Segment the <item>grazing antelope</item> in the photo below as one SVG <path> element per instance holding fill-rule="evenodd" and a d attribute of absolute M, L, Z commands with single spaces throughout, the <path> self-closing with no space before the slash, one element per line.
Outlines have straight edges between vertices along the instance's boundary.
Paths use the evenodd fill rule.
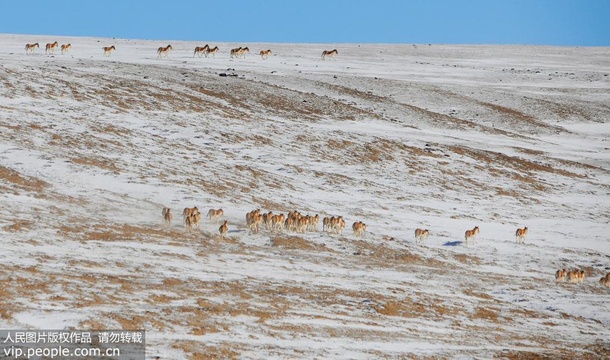
<path fill-rule="evenodd" d="M 195 47 L 195 48 L 193 56 L 194 58 L 197 54 L 200 58 L 202 55 L 206 55 L 207 58 L 207 56 L 206 54 L 209 50 L 209 47 L 207 43 L 204 47 Z"/>
<path fill-rule="evenodd" d="M 608 273 L 599 280 L 599 281 L 601 285 L 606 287 L 610 287 L 610 273 Z"/>
<path fill-rule="evenodd" d="M 36 43 L 32 44 L 26 44 L 25 47 L 26 54 L 35 52 L 34 51 L 34 50 L 39 48 L 39 43 Z"/>
<path fill-rule="evenodd" d="M 260 51 L 259 55 L 260 55 L 263 60 L 268 58 L 268 56 L 272 54 L 272 52 L 269 48 L 268 50 L 264 50 Z"/>
<path fill-rule="evenodd" d="M 515 234 L 516 236 L 516 243 L 519 244 L 519 243 L 524 244 L 524 241 L 527 234 L 528 230 L 527 226 L 522 229 L 520 228 L 517 229 Z"/>
<path fill-rule="evenodd" d="M 423 243 L 424 239 L 430 234 L 428 229 L 421 229 L 419 228 L 415 230 L 415 235 L 416 243 Z"/>
<path fill-rule="evenodd" d="M 352 228 L 353 231 L 356 236 L 362 236 L 366 230 L 366 224 L 360 221 L 358 221 L 353 223 Z"/>
<path fill-rule="evenodd" d="M 165 47 L 159 47 L 157 51 L 158 55 L 158 58 L 167 57 L 169 51 L 173 49 L 171 45 L 169 45 Z"/>
<path fill-rule="evenodd" d="M 213 47 L 215 48 L 207 48 L 209 49 L 205 52 L 205 56 L 206 58 L 211 54 L 214 58 L 217 52 L 218 54 L 219 49 L 218 46 Z"/>
<path fill-rule="evenodd" d="M 218 219 L 220 219 L 224 214 L 223 210 L 221 208 L 219 209 L 210 209 L 207 214 L 207 216 L 209 219 L 210 223 L 215 220 L 215 223 L 218 223 Z"/>
<path fill-rule="evenodd" d="M 171 227 L 171 221 L 173 220 L 173 216 L 170 209 L 166 207 L 164 207 L 162 211 L 163 218 L 168 227 Z"/>
<path fill-rule="evenodd" d="M 335 56 L 338 55 L 338 51 L 335 49 L 331 50 L 324 50 L 322 53 L 322 60 L 325 60 L 327 56 L 333 59 L 334 59 Z"/>
<path fill-rule="evenodd" d="M 67 54 L 71 48 L 71 44 L 62 44 L 61 47 L 61 54 Z"/>
<path fill-rule="evenodd" d="M 53 42 L 55 43 L 47 43 L 45 49 L 45 53 L 48 54 L 53 54 L 56 47 L 59 45 L 57 41 Z"/>
<path fill-rule="evenodd" d="M 116 50 L 115 45 L 108 47 L 103 47 L 104 55 L 104 56 L 109 57 L 114 50 Z"/>
<path fill-rule="evenodd" d="M 556 280 L 556 281 L 561 282 L 565 281 L 568 273 L 566 269 L 565 268 L 563 269 L 557 270 L 555 274 Z"/>
<path fill-rule="evenodd" d="M 480 227 L 476 226 L 471 230 L 467 230 L 465 233 L 465 242 L 467 246 L 468 244 L 468 239 L 471 237 L 474 243 L 475 237 L 479 232 L 479 228 Z"/>
<path fill-rule="evenodd" d="M 222 241 L 228 232 L 228 223 L 225 219 L 224 224 L 219 227 L 219 231 L 221 239 Z"/>

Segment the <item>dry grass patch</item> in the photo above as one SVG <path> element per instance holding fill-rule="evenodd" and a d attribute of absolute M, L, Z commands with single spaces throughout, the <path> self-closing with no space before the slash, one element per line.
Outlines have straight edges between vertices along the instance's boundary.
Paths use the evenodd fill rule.
<path fill-rule="evenodd" d="M 240 354 L 236 348 L 238 347 L 235 343 L 213 346 L 209 346 L 203 341 L 200 342 L 196 341 L 176 341 L 171 347 L 174 349 L 182 350 L 186 355 L 186 359 L 193 360 L 214 360 L 221 359 L 225 360 L 240 359 Z"/>
<path fill-rule="evenodd" d="M 23 190 L 36 192 L 41 193 L 51 185 L 46 182 L 34 177 L 24 175 L 12 169 L 10 169 L 0 165 L 0 179 L 4 181 L 12 184 L 18 188 Z"/>
<path fill-rule="evenodd" d="M 102 158 L 84 157 L 72 158 L 71 157 L 71 161 L 76 164 L 95 167 L 113 172 L 118 173 L 119 169 L 112 161 Z"/>
<path fill-rule="evenodd" d="M 506 117 L 509 119 L 514 120 L 532 125 L 539 128 L 552 129 L 558 133 L 567 131 L 560 127 L 550 125 L 543 122 L 530 115 L 515 109 L 491 103 L 485 102 L 478 102 L 482 105 L 491 109 L 497 113 Z"/>
<path fill-rule="evenodd" d="M 131 225 L 127 224 L 115 224 L 113 227 L 112 224 L 107 224 L 101 225 L 97 224 L 89 227 L 81 226 L 71 227 L 73 226 L 64 226 L 60 227 L 60 232 L 71 233 L 83 233 L 83 240 L 111 241 L 134 240 L 150 240 L 150 236 L 157 238 L 164 238 L 175 233 L 175 232 L 169 229 L 164 229 L 155 227 Z M 186 237 L 188 234 L 184 234 Z"/>
<path fill-rule="evenodd" d="M 478 319 L 482 319 L 494 322 L 498 322 L 499 311 L 498 309 L 490 308 L 477 307 L 474 312 L 472 316 L 472 318 Z"/>
<path fill-rule="evenodd" d="M 149 330 L 152 328 L 156 330 L 165 330 L 167 327 L 165 322 L 159 320 L 159 314 L 150 311 L 146 311 L 144 315 L 131 315 L 122 313 L 121 315 L 115 313 L 105 314 L 107 317 L 116 321 L 120 324 L 122 330 Z"/>
<path fill-rule="evenodd" d="M 449 149 L 453 152 L 457 154 L 469 157 L 488 166 L 496 164 L 500 164 L 512 169 L 522 174 L 527 174 L 531 175 L 535 172 L 546 172 L 572 178 L 582 179 L 584 176 L 559 168 L 555 168 L 548 164 L 543 164 L 525 159 L 520 157 L 507 155 L 502 153 L 490 151 L 478 150 L 462 146 L 450 146 Z M 532 181 L 529 177 L 527 178 L 519 179 L 525 182 Z"/>
<path fill-rule="evenodd" d="M 332 249 L 328 248 L 324 245 L 315 243 L 296 236 L 277 236 L 271 239 L 271 246 L 276 247 L 282 247 L 288 249 L 300 250 L 309 251 L 317 251 L 334 252 Z"/>
<path fill-rule="evenodd" d="M 445 318 L 448 316 L 455 316 L 459 314 L 463 314 L 463 311 L 455 307 L 446 306 L 441 299 L 427 298 L 421 301 L 401 300 L 403 301 L 394 300 L 388 301 L 379 306 L 374 307 L 375 311 L 381 315 L 402 317 L 407 318 L 424 318 L 428 319 Z"/>
<path fill-rule="evenodd" d="M 494 298 L 490 295 L 482 293 L 476 292 L 470 289 L 467 289 L 462 291 L 465 295 L 475 297 L 486 300 L 494 300 Z"/>
<path fill-rule="evenodd" d="M 481 264 L 481 259 L 475 256 L 466 254 L 454 254 L 453 257 L 455 259 L 461 263 L 468 265 L 472 265 L 473 264 L 477 265 L 477 266 Z"/>
<path fill-rule="evenodd" d="M 7 232 L 18 232 L 24 230 L 30 230 L 34 227 L 35 223 L 35 222 L 27 220 L 15 220 L 12 225 L 7 225 L 3 227 L 3 230 Z"/>

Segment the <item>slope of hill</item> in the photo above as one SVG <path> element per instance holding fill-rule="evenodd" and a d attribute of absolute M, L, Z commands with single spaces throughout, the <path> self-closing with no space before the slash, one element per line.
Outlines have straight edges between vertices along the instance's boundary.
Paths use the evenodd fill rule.
<path fill-rule="evenodd" d="M 610 356 L 609 288 L 600 287 L 599 278 L 610 271 L 609 213 L 610 169 L 610 49 L 513 46 L 251 44 L 221 44 L 216 58 L 193 57 L 194 42 L 171 42 L 174 49 L 165 59 L 157 59 L 156 49 L 168 41 L 79 38 L 56 38 L 73 46 L 67 55 L 24 54 L 24 43 L 56 41 L 46 36 L 1 35 L 0 68 L 0 229 L 3 245 L 0 251 L 0 328 L 77 329 L 147 329 L 147 357 L 167 359 L 248 358 L 395 358 L 408 357 L 601 358 Z M 246 228 L 245 213 L 257 208 L 265 211 L 344 216 L 348 226 L 341 235 L 322 232 L 252 232 Z M 229 225 L 228 239 L 220 240 L 217 226 L 204 219 L 198 229 L 187 233 L 179 216 L 184 207 L 223 208 Z M 559 268 L 583 269 L 588 277 L 578 284 L 555 282 L 554 273 Z M 243 59 L 229 59 L 229 48 L 248 45 L 252 52 Z M 413 233 L 418 226 L 432 231 L 424 244 L 415 244 Z M 464 231 L 478 225 L 481 231 L 473 244 L 464 244 Z M 165 205 L 174 211 L 172 226 L 164 227 L 160 212 Z M 349 230 L 355 220 L 367 223 L 367 232 L 359 238 Z M 515 244 L 515 229 L 526 226 L 530 229 L 524 245 Z M 321 61 L 321 51 L 337 47 L 336 60 Z M 254 53 L 270 47 L 274 53 L 265 61 Z M 111 57 L 103 57 L 101 46 L 117 46 Z"/>

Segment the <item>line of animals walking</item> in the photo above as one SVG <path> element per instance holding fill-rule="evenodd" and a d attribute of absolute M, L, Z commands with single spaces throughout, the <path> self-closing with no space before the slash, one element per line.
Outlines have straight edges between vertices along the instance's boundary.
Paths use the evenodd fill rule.
<path fill-rule="evenodd" d="M 285 214 L 281 213 L 275 214 L 271 211 L 262 213 L 260 209 L 254 209 L 245 215 L 246 225 L 252 233 L 259 233 L 263 227 L 270 232 L 280 232 L 284 231 L 302 233 L 318 231 L 320 215 L 303 215 L 297 210 Z M 186 230 L 190 232 L 194 229 L 199 229 L 202 216 L 198 208 L 195 206 L 191 208 L 183 208 L 182 217 Z M 342 234 L 346 224 L 342 215 L 322 218 L 322 231 L 329 233 Z M 581 283 L 585 278 L 585 270 L 571 270 L 561 269 L 556 271 L 555 276 L 557 282 Z M 224 215 L 223 208 L 209 210 L 206 215 L 210 223 L 218 224 L 218 222 Z M 355 221 L 352 225 L 352 230 L 355 236 L 363 237 L 368 225 L 361 221 Z M 423 244 L 425 240 L 431 233 L 428 229 L 416 228 L 415 233 L 415 244 Z M 528 226 L 515 230 L 515 243 L 520 244 L 525 244 L 525 239 L 528 233 Z M 464 236 L 465 243 L 468 247 L 469 239 L 473 243 L 480 230 L 476 225 L 473 229 L 466 230 Z M 164 207 L 162 211 L 163 220 L 167 227 L 171 227 L 173 216 L 170 208 Z M 222 241 L 228 233 L 228 221 L 224 220 L 218 229 Z M 602 286 L 610 288 L 610 272 L 598 280 Z"/>
<path fill-rule="evenodd" d="M 578 283 L 583 282 L 586 276 L 585 271 L 576 269 L 568 270 L 564 268 L 556 271 L 555 276 L 557 282 L 561 282 Z M 601 286 L 610 288 L 610 272 L 600 278 L 599 282 Z"/>
<path fill-rule="evenodd" d="M 284 230 L 292 232 L 303 233 L 317 231 L 319 224 L 320 217 L 318 214 L 314 215 L 303 215 L 299 212 L 295 210 L 286 214 L 275 214 L 271 211 L 264 213 L 260 209 L 256 209 L 246 214 L 246 224 L 252 233 L 259 233 L 263 227 L 270 232 L 280 232 Z M 182 212 L 182 218 L 186 231 L 190 232 L 194 229 L 199 229 L 202 215 L 198 208 L 195 206 L 191 208 L 185 208 Z M 330 216 L 322 219 L 323 231 L 331 233 L 342 234 L 345 227 L 346 223 L 342 216 Z M 218 220 L 224 216 L 224 211 L 221 209 L 209 209 L 206 216 L 210 223 L 218 224 Z M 352 226 L 352 230 L 356 236 L 363 236 L 366 230 L 366 224 L 361 221 L 355 221 Z M 173 214 L 170 208 L 164 207 L 162 211 L 163 220 L 169 228 L 173 219 Z M 228 231 L 228 222 L 226 219 L 218 230 L 222 241 Z"/>
<path fill-rule="evenodd" d="M 210 55 L 214 58 L 219 51 L 218 45 L 213 47 L 207 45 L 194 47 L 193 57 L 197 56 L 200 57 L 205 56 L 207 59 Z M 249 47 L 238 47 L 230 50 L 230 59 L 243 59 L 250 51 Z M 157 58 L 164 58 L 168 57 L 169 53 L 173 48 L 171 44 L 164 47 L 162 46 L 157 49 Z M 41 47 L 38 42 L 34 43 L 29 43 L 25 45 L 25 50 L 26 54 L 32 54 Z M 321 58 L 322 60 L 326 60 L 326 58 L 334 59 L 338 52 L 336 48 L 332 50 L 323 50 Z M 53 55 L 55 50 L 59 45 L 57 41 L 53 43 L 47 43 L 45 47 L 45 54 L 49 55 Z M 111 46 L 102 47 L 104 57 L 110 57 L 113 52 L 116 51 L 116 47 L 113 45 Z M 273 54 L 271 49 L 267 49 L 259 51 L 259 55 L 264 60 Z M 72 48 L 72 44 L 61 44 L 61 54 L 66 55 Z"/>
<path fill-rule="evenodd" d="M 260 209 L 256 209 L 246 214 L 246 226 L 254 233 L 258 233 L 263 227 L 270 232 L 280 232 L 284 230 L 292 232 L 302 233 L 318 231 L 320 217 L 318 214 L 314 215 L 303 215 L 297 210 L 286 213 L 275 214 L 271 211 L 264 213 Z M 182 217 L 186 230 L 190 232 L 195 228 L 199 229 L 202 216 L 198 208 L 195 206 L 191 208 L 185 207 L 182 212 Z M 322 223 L 324 232 L 342 234 L 346 224 L 342 215 L 323 217 Z M 206 215 L 209 219 L 210 223 L 216 222 L 225 215 L 222 208 L 218 209 L 210 209 Z M 352 224 L 352 229 L 355 236 L 363 236 L 368 226 L 363 221 L 357 221 Z M 419 244 L 423 244 L 426 238 L 430 235 L 430 230 L 418 228 L 415 231 L 415 242 Z M 480 230 L 476 225 L 473 229 L 466 230 L 464 236 L 465 244 L 469 245 L 469 240 L 473 243 Z M 163 220 L 167 227 L 171 227 L 171 223 L 173 220 L 173 214 L 170 208 L 163 206 L 162 213 Z M 515 233 L 517 244 L 525 244 L 525 238 L 528 232 L 528 226 L 517 229 Z M 228 221 L 225 221 L 223 225 L 228 225 Z"/>

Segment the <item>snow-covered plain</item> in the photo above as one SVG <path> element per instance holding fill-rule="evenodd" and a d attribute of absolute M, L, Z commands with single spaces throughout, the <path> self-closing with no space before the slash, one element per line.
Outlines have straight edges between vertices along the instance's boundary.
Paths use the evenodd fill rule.
<path fill-rule="evenodd" d="M 252 359 L 323 358 L 356 359 L 391 358 L 606 358 L 610 356 L 610 289 L 601 287 L 598 278 L 610 271 L 610 48 L 507 46 L 307 44 L 220 44 L 216 58 L 193 57 L 194 42 L 0 35 L 0 329 L 146 329 L 148 358 L 175 359 L 247 358 Z M 245 226 L 245 213 L 257 208 L 265 211 L 344 216 L 348 225 L 343 235 L 323 233 L 251 233 Z M 220 241 L 217 226 L 204 219 L 199 230 L 186 232 L 178 214 L 186 207 L 224 208 L 230 238 Z M 560 268 L 583 269 L 588 277 L 580 284 L 555 283 L 554 272 Z M 44 55 L 45 42 L 72 43 L 69 54 Z M 464 245 L 464 231 L 477 225 L 482 229 L 474 244 Z M 229 49 L 247 45 L 252 51 L 243 59 L 229 59 Z M 432 231 L 423 245 L 415 244 L 413 233 L 418 226 Z M 171 228 L 163 227 L 161 211 L 165 205 L 175 212 Z M 361 239 L 350 232 L 351 223 L 360 220 L 368 225 Z M 515 229 L 529 226 L 525 245 L 515 245 Z M 340 51 L 335 60 L 321 61 L 321 51 L 336 48 Z M 169 43 L 174 48 L 165 59 L 157 59 L 156 49 Z M 42 47 L 26 56 L 24 45 L 37 41 Z M 255 54 L 268 47 L 274 53 L 266 61 Z M 117 46 L 111 57 L 103 57 L 102 46 Z"/>

